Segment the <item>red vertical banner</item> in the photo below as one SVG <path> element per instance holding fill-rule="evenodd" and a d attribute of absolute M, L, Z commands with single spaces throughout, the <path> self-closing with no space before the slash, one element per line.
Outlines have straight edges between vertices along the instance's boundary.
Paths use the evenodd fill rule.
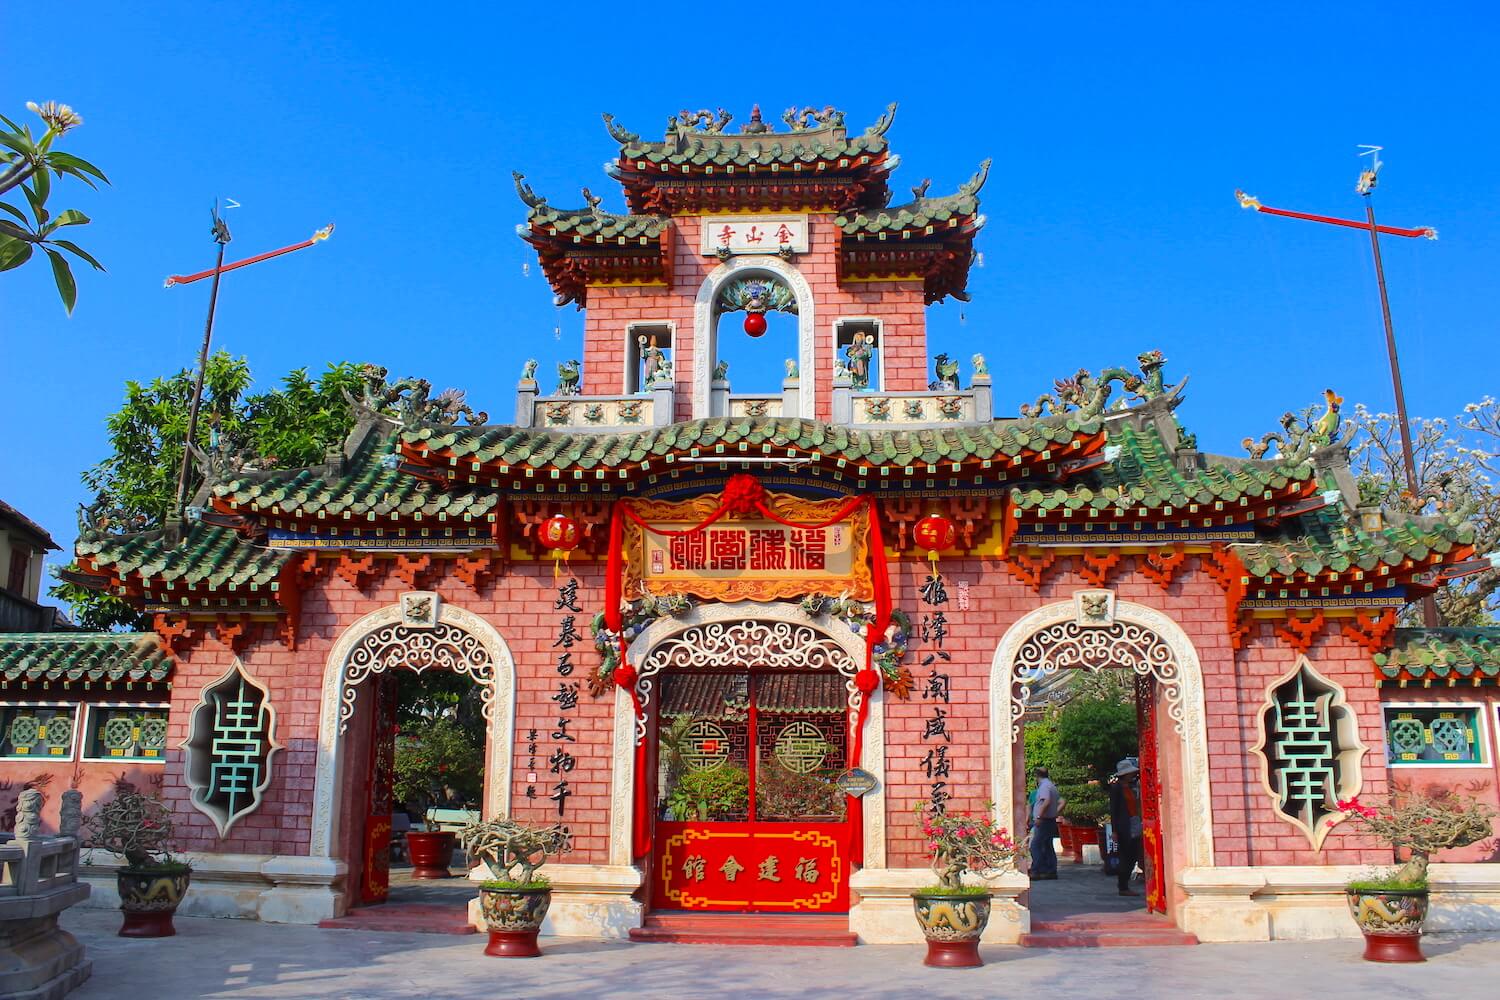
<path fill-rule="evenodd" d="M 389 895 L 389 877 L 393 788 L 397 695 L 394 674 L 381 673 L 368 680 L 372 701 L 370 751 L 370 765 L 366 783 L 368 805 L 365 828 L 362 877 L 360 881 L 360 903 L 366 905 L 386 902 Z"/>
<path fill-rule="evenodd" d="M 1146 904 L 1149 912 L 1166 913 L 1164 850 L 1161 822 L 1160 795 L 1160 780 L 1157 751 L 1156 716 L 1156 686 L 1154 678 L 1148 675 L 1137 675 L 1135 681 L 1141 787 L 1142 833 L 1142 864 L 1146 877 Z"/>

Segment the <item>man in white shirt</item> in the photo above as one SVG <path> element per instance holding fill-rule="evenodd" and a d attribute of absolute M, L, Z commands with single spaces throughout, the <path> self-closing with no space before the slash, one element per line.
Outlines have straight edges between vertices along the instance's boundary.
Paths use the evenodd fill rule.
<path fill-rule="evenodd" d="M 1047 768 L 1042 767 L 1035 770 L 1038 782 L 1031 808 L 1032 834 L 1030 846 L 1030 877 L 1033 881 L 1042 879 L 1055 880 L 1057 876 L 1057 858 L 1053 841 L 1058 835 L 1057 819 L 1065 803 L 1051 779 Z"/>

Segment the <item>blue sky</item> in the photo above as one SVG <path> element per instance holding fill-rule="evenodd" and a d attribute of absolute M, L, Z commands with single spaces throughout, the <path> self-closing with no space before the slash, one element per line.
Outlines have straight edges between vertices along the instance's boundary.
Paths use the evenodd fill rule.
<path fill-rule="evenodd" d="M 571 205 L 586 184 L 619 211 L 623 200 L 600 168 L 615 148 L 598 118 L 603 110 L 649 136 L 679 107 L 728 107 L 742 122 L 756 101 L 773 117 L 790 104 L 837 105 L 858 128 L 899 100 L 891 141 L 903 160 L 892 186 L 900 198 L 925 176 L 946 193 L 992 156 L 971 301 L 929 311 L 930 350 L 989 356 L 1001 414 L 1083 365 L 1097 371 L 1157 346 L 1169 356 L 1168 379 L 1193 378 L 1183 417 L 1206 449 L 1237 453 L 1240 438 L 1273 429 L 1281 412 L 1316 402 L 1326 384 L 1354 401 L 1389 409 L 1390 391 L 1368 245 L 1360 233 L 1241 212 L 1232 195 L 1241 186 L 1271 206 L 1358 216 L 1356 143 L 1386 146 L 1377 209 L 1385 224 L 1438 226 L 1441 242 L 1388 239 L 1383 245 L 1412 413 L 1443 416 L 1496 389 L 1499 188 L 1495 8 L 1480 4 L 1264 5 L 1185 13 L 1186 5 L 913 5 L 741 6 L 560 6 L 444 5 L 417 19 L 409 5 L 78 4 L 65 21 L 9 46 L 0 71 L 0 103 L 15 118 L 27 100 L 70 102 L 87 120 L 64 147 L 99 163 L 115 183 L 97 194 L 71 182 L 56 186 L 52 206 L 82 208 L 95 222 L 77 237 L 110 271 L 81 274 L 78 311 L 65 317 L 44 264 L 0 275 L 0 494 L 71 544 L 81 471 L 105 453 L 104 417 L 120 403 L 125 379 L 149 379 L 193 362 L 209 283 L 164 291 L 163 277 L 212 266 L 208 210 L 215 196 L 234 197 L 232 259 L 300 240 L 331 220 L 339 227 L 329 243 L 225 278 L 215 344 L 248 357 L 262 385 L 296 367 L 365 359 L 467 390 L 476 406 L 509 420 L 517 375 L 529 355 L 551 364 L 580 354 L 581 314 L 558 309 L 515 225 L 525 217 L 509 177 L 517 168 L 556 205 Z M 788 353 L 772 334 L 765 349 L 769 367 Z"/>

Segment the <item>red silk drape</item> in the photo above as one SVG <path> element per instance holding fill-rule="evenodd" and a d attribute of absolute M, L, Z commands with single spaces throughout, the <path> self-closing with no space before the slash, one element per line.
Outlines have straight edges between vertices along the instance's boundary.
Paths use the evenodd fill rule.
<path fill-rule="evenodd" d="M 746 475 L 753 488 L 735 476 L 725 488 L 726 500 L 710 515 L 694 527 L 676 530 L 654 527 L 633 511 L 628 500 L 618 499 L 612 509 L 605 587 L 605 624 L 619 642 L 618 665 L 612 680 L 630 694 L 634 715 L 633 724 L 639 724 L 643 714 L 636 686 L 636 670 L 627 661 L 627 644 L 624 636 L 623 563 L 624 518 L 657 535 L 679 537 L 703 530 L 731 512 L 748 513 L 752 509 L 776 524 L 813 531 L 845 520 L 863 506 L 867 507 L 870 529 L 868 538 L 875 606 L 874 617 L 865 633 L 866 655 L 864 667 L 856 673 L 855 685 L 862 694 L 849 747 L 848 766 L 858 766 L 862 752 L 864 727 L 868 716 L 870 698 L 882 682 L 875 664 L 875 646 L 884 641 L 892 613 L 891 590 L 878 502 L 872 495 L 852 498 L 825 520 L 814 523 L 793 522 L 778 515 L 765 503 L 758 481 Z M 650 811 L 647 796 L 647 749 L 644 739 L 635 740 L 632 842 L 633 857 L 644 857 L 651 849 Z M 862 800 L 851 795 L 846 802 L 851 832 L 851 862 L 862 865 Z M 727 496 L 736 486 L 734 499 Z"/>

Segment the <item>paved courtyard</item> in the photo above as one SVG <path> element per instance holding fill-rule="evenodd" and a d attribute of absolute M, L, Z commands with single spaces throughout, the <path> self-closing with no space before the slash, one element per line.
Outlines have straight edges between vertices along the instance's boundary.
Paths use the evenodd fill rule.
<path fill-rule="evenodd" d="M 82 940 L 94 962 L 93 978 L 71 996 L 79 1000 L 176 1000 L 196 997 L 361 1000 L 390 998 L 633 997 L 654 998 L 766 997 L 1013 997 L 1268 998 L 1400 996 L 1404 999 L 1493 997 L 1500 972 L 1500 935 L 1433 936 L 1425 945 L 1431 961 L 1422 966 L 1384 967 L 1363 963 L 1356 941 L 1197 946 L 1184 948 L 1039 950 L 999 947 L 986 949 L 987 966 L 979 970 L 935 970 L 922 967 L 920 946 L 864 946 L 846 949 L 788 949 L 616 944 L 560 939 L 545 940 L 546 957 L 527 961 L 485 958 L 482 937 L 377 933 L 199 918 L 177 918 L 178 937 L 153 942 L 114 937 L 120 916 L 114 911 L 73 909 L 62 922 Z"/>

